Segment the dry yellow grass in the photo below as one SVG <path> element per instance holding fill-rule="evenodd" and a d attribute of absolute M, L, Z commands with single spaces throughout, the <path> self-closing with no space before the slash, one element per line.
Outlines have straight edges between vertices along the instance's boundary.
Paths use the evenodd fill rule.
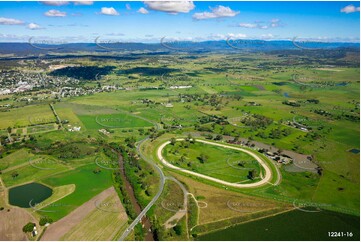
<path fill-rule="evenodd" d="M 109 196 L 101 201 L 96 201 L 96 206 L 85 218 L 62 237 L 61 240 L 89 240 L 87 241 L 111 240 L 118 234 L 120 230 L 124 230 L 126 228 L 128 219 L 124 209 L 115 191 Z"/>
<path fill-rule="evenodd" d="M 268 210 L 276 208 L 280 208 L 284 207 L 286 210 L 289 206 L 288 205 L 260 198 L 253 197 L 219 188 L 198 182 L 192 179 L 176 173 L 169 172 L 180 181 L 185 183 L 188 187 L 190 193 L 194 195 L 198 201 L 199 209 L 199 225 L 236 217 L 242 217 L 254 213 Z"/>

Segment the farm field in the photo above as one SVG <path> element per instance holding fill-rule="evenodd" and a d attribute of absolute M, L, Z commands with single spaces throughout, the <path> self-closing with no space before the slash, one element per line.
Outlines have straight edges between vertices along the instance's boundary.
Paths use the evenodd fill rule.
<path fill-rule="evenodd" d="M 48 213 L 39 211 L 39 214 L 45 216 L 50 216 L 54 221 L 58 220 L 66 215 L 71 211 L 97 194 L 111 185 L 110 171 L 106 170 L 103 171 L 99 174 L 95 174 L 92 172 L 96 165 L 90 164 L 74 170 L 56 175 L 42 180 L 46 184 L 56 187 L 71 184 L 75 184 L 75 191 L 67 196 L 57 201 L 60 206 L 56 206 L 56 212 L 49 215 Z M 49 204 L 41 210 L 51 210 L 54 205 Z"/>
<path fill-rule="evenodd" d="M 274 216 L 269 218 L 251 222 L 246 224 L 242 224 L 223 230 L 201 236 L 196 240 L 208 240 L 212 239 L 219 240 L 233 240 L 238 237 L 239 233 L 245 234 L 242 240 L 246 241 L 253 240 L 279 240 L 282 238 L 286 238 L 290 240 L 298 239 L 303 240 L 309 240 L 317 238 L 319 240 L 327 240 L 328 236 L 328 230 L 331 226 L 333 230 L 345 230 L 352 231 L 352 236 L 349 236 L 341 240 L 352 240 L 360 236 L 358 231 L 359 223 L 358 218 L 347 215 L 341 215 L 330 212 L 318 213 L 306 213 L 296 210 L 294 211 Z M 292 227 L 285 232 L 283 228 L 288 225 L 287 221 L 291 220 L 298 221 L 299 226 L 304 227 L 300 230 L 297 228 Z M 254 230 L 254 228 L 261 228 L 267 231 L 265 235 Z M 317 225 L 317 231 L 315 228 Z M 304 231 L 301 233 L 298 231 Z"/>
<path fill-rule="evenodd" d="M 55 122 L 56 120 L 49 106 L 49 105 L 44 104 L 42 105 L 32 105 L 25 108 L 23 107 L 11 110 L 10 112 L 4 112 L 0 113 L 1 124 L 0 125 L 0 129 L 5 129 L 9 127 L 23 127 L 32 125 L 36 125 L 46 123 Z"/>
<path fill-rule="evenodd" d="M 144 120 L 125 114 L 112 114 L 108 115 L 104 115 L 90 116 L 82 115 L 84 116 L 79 116 L 80 119 L 84 124 L 87 129 L 91 129 L 112 128 L 133 128 L 146 127 L 150 127 L 153 125 L 152 124 Z"/>
<path fill-rule="evenodd" d="M 154 2 L 108 3 L 95 1 L 67 2 L 16 3 L 0 3 L 0 25 L 4 27 L 0 48 L 0 240 L 43 241 L 231 241 L 360 240 L 360 47 L 358 41 L 359 3 L 328 2 L 324 3 L 302 2 L 284 3 L 280 9 L 275 2 Z M 59 37 L 53 43 L 44 43 L 46 34 Z M 33 21 L 28 17 L 26 5 L 33 6 Z M 10 13 L 24 4 L 22 17 L 16 17 L 22 11 Z M 109 31 L 117 24 L 123 26 L 121 31 Z M 289 36 L 297 33 L 300 37 L 289 40 Z M 86 34 L 91 28 L 92 43 Z M 65 27 L 69 33 L 63 42 Z M 15 35 L 16 28 L 25 30 Z M 301 38 L 302 33 L 313 37 Z M 326 20 L 333 23 L 332 29 Z M 154 17 L 162 21 L 153 22 Z"/>

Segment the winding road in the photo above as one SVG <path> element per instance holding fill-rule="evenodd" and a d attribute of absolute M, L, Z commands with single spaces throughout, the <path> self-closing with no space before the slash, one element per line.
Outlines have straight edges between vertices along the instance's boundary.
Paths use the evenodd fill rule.
<path fill-rule="evenodd" d="M 258 187 L 269 183 L 272 178 L 272 172 L 269 166 L 258 156 L 252 152 L 248 150 L 241 148 L 213 142 L 197 139 L 194 141 L 203 143 L 217 146 L 241 151 L 250 155 L 257 160 L 264 169 L 265 170 L 265 174 L 262 180 L 254 183 L 246 184 L 240 184 L 228 182 L 226 181 L 191 171 L 175 166 L 166 161 L 162 155 L 162 151 L 166 145 L 170 144 L 170 141 L 165 142 L 159 147 L 157 151 L 157 155 L 158 159 L 162 162 L 162 164 L 170 168 L 199 177 L 224 185 L 232 187 L 241 188 L 247 188 Z M 177 139 L 177 141 L 181 141 L 185 139 Z"/>
<path fill-rule="evenodd" d="M 261 164 L 265 171 L 265 175 L 262 180 L 251 184 L 239 184 L 227 182 L 222 180 L 201 174 L 177 167 L 169 163 L 163 158 L 162 153 L 163 148 L 171 142 L 169 141 L 165 142 L 158 148 L 157 152 L 157 156 L 162 163 L 166 166 L 170 168 L 194 175 L 205 179 L 219 183 L 225 185 L 238 188 L 245 188 L 258 187 L 269 183 L 272 178 L 272 172 L 268 165 L 259 157 L 252 152 L 245 149 L 203 140 L 198 139 L 195 141 L 222 147 L 241 151 L 250 155 L 253 157 Z M 134 228 L 142 219 L 153 205 L 154 205 L 161 195 L 163 191 L 166 179 L 175 180 L 175 178 L 167 177 L 166 178 L 161 168 L 155 164 L 156 163 L 149 159 L 142 153 L 140 148 L 144 142 L 149 141 L 149 136 L 141 141 L 137 145 L 137 152 L 141 158 L 150 164 L 156 169 L 160 176 L 160 182 L 158 191 L 151 201 L 141 212 L 137 217 L 128 227 L 123 233 L 117 241 L 124 241 Z M 185 139 L 176 139 L 178 142 Z M 158 124 L 155 128 L 159 129 Z M 181 186 L 181 187 L 184 192 L 183 186 Z"/>
<path fill-rule="evenodd" d="M 153 162 L 143 155 L 140 149 L 140 148 L 142 144 L 143 143 L 149 139 L 150 138 L 146 138 L 144 139 L 138 143 L 137 148 L 137 152 L 143 160 L 144 160 L 153 166 L 158 172 L 160 176 L 160 183 L 158 191 L 151 201 L 141 212 L 137 217 L 128 227 L 121 236 L 118 240 L 119 241 L 123 241 L 131 232 L 134 228 L 141 220 L 155 203 L 158 200 L 162 193 L 164 188 L 166 178 L 164 175 L 163 171 Z"/>

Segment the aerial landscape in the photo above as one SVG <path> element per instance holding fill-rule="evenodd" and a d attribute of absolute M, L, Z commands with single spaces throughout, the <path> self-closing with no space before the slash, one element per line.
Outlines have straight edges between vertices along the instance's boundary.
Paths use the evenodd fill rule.
<path fill-rule="evenodd" d="M 26 1 L 0 2 L 0 241 L 274 241 L 360 241 L 360 5 L 358 1 L 295 2 L 291 1 L 143 1 Z"/>

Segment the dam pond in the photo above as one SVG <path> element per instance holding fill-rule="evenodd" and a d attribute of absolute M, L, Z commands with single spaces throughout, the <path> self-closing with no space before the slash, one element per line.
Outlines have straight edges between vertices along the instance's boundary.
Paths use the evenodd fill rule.
<path fill-rule="evenodd" d="M 30 201 L 32 205 L 34 205 L 43 201 L 52 195 L 52 189 L 42 184 L 38 183 L 30 183 L 18 186 L 9 189 L 9 202 L 11 205 L 18 206 L 24 208 L 29 208 L 30 206 Z"/>
<path fill-rule="evenodd" d="M 198 236 L 196 240 L 206 241 L 223 240 L 257 241 L 262 240 L 269 241 L 273 240 L 275 241 L 279 240 L 284 241 L 304 240 L 308 241 L 313 240 L 317 241 L 324 240 L 348 240 L 359 241 L 360 237 L 359 226 L 360 228 L 360 217 L 331 211 L 310 212 L 306 212 L 298 210 L 294 210 L 289 212 L 266 218 L 242 224 L 237 225 L 221 230 Z M 343 232 L 343 236 L 334 234 L 330 235 L 329 232 Z M 352 236 L 346 234 L 347 232 L 352 234 Z"/>

